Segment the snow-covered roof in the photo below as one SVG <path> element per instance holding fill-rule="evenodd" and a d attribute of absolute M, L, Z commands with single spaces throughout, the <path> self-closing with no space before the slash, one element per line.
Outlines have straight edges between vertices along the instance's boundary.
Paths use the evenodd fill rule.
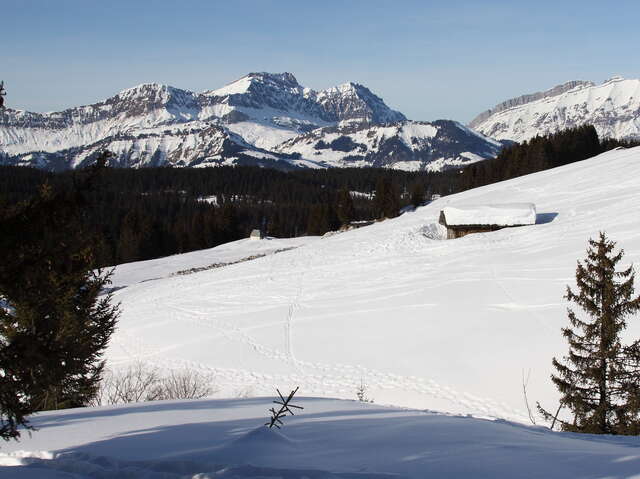
<path fill-rule="evenodd" d="M 536 206 L 532 203 L 510 203 L 508 204 L 476 205 L 470 206 L 448 206 L 443 209 L 444 218 L 447 226 L 491 225 L 506 226 L 531 225 L 536 223 Z"/>

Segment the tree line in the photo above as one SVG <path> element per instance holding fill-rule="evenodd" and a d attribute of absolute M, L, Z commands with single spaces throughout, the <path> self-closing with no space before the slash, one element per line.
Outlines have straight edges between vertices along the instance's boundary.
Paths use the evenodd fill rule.
<path fill-rule="evenodd" d="M 463 170 L 453 188 L 457 191 L 461 191 L 561 166 L 593 157 L 606 151 L 619 147 L 627 148 L 640 145 L 640 142 L 612 139 L 599 139 L 596 130 L 591 124 L 568 129 L 546 136 L 538 136 L 522 143 L 517 143 L 503 149 L 496 158 L 472 164 Z"/>
<path fill-rule="evenodd" d="M 131 169 L 107 168 L 87 196 L 85 227 L 98 237 L 97 264 L 103 266 L 148 259 L 206 248 L 247 237 L 252 229 L 261 228 L 270 236 L 283 237 L 324 234 L 350 222 L 395 217 L 404 206 L 422 204 L 436 194 L 445 195 L 585 159 L 617 146 L 634 146 L 630 143 L 613 140 L 600 141 L 593 126 L 583 126 L 507 147 L 494 159 L 439 173 L 402 171 L 374 168 L 358 168 L 284 171 L 248 166 L 194 169 L 160 168 Z M 81 172 L 48 173 L 33 168 L 0 166 L 0 209 L 29 200 L 44 182 L 57 192 L 71 189 Z"/>
<path fill-rule="evenodd" d="M 105 168 L 100 179 L 87 194 L 84 219 L 86 227 L 99 238 L 97 249 L 98 264 L 103 266 L 148 259 L 210 247 L 247 237 L 252 229 L 261 228 L 270 236 L 287 237 L 306 235 L 320 235 L 354 221 L 396 216 L 401 206 L 408 204 L 411 199 L 408 192 L 416 175 L 404 172 L 379 169 L 359 169 L 287 172 L 255 167 L 225 167 L 194 169 L 151 168 L 138 170 Z M 53 191 L 66 191 L 72 189 L 82 171 L 48 173 L 32 168 L 0 166 L 0 209 L 27 201 L 36 194 L 40 185 L 47 184 Z M 439 175 L 429 174 L 423 179 L 432 192 L 439 190 Z"/>

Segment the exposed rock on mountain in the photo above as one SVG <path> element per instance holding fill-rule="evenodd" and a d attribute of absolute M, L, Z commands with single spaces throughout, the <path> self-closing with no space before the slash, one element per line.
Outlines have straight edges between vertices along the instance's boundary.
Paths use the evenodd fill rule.
<path fill-rule="evenodd" d="M 430 124 L 407 121 L 404 115 L 389 108 L 382 99 L 360 84 L 348 83 L 321 91 L 303 88 L 292 74 L 251 73 L 219 89 L 198 93 L 158 84 L 144 84 L 125 90 L 102 102 L 52 113 L 35 113 L 13 110 L 0 111 L 0 162 L 5 164 L 30 165 L 56 170 L 80 167 L 91 161 L 99 150 L 108 149 L 116 154 L 114 164 L 121 167 L 168 166 L 201 166 L 225 164 L 253 164 L 283 168 L 345 166 L 386 166 L 395 168 L 437 170 L 494 156 L 500 145 L 479 135 L 456 123 L 443 121 Z"/>
<path fill-rule="evenodd" d="M 440 171 L 447 168 L 461 166 L 496 156 L 502 147 L 500 143 L 485 137 L 456 122 L 448 120 L 439 120 L 431 123 L 406 121 L 383 125 L 378 125 L 367 123 L 343 123 L 339 126 L 319 129 L 292 139 L 278 146 L 275 151 L 290 155 L 299 155 L 299 159 L 316 162 L 326 167 L 360 167 L 364 166 L 385 167 L 406 170 L 417 170 Z"/>
<path fill-rule="evenodd" d="M 550 134 L 568 128 L 586 124 L 593 124 L 601 137 L 610 137 L 624 139 L 640 139 L 640 80 L 636 79 L 627 80 L 615 77 L 599 85 L 584 81 L 573 81 L 555 87 L 549 90 L 508 100 L 478 115 L 468 126 L 486 135 L 501 140 L 524 141 L 536 136 Z"/>

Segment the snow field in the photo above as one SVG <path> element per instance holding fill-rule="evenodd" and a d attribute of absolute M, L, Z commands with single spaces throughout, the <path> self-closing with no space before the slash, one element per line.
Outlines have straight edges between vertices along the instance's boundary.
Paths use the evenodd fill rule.
<path fill-rule="evenodd" d="M 573 282 L 576 260 L 584 256 L 588 238 L 604 230 L 626 250 L 625 261 L 638 263 L 640 256 L 640 228 L 637 221 L 640 202 L 640 148 L 608 152 L 590 160 L 446 197 L 398 218 L 318 240 L 289 251 L 209 271 L 133 284 L 114 293 L 124 312 L 107 354 L 111 367 L 119 368 L 138 360 L 167 369 L 192 368 L 215 376 L 220 396 L 271 394 L 274 387 L 301 387 L 301 394 L 353 398 L 360 382 L 368 386 L 368 395 L 380 403 L 528 422 L 522 395 L 522 375 L 530 371 L 528 396 L 554 409 L 558 396 L 549 378 L 552 357 L 564 354 L 568 350 L 559 330 L 566 324 L 564 291 Z M 533 202 L 537 207 L 539 224 L 444 241 L 437 223 L 440 210 L 445 206 Z M 626 333 L 631 339 L 640 336 L 640 324 L 632 320 Z M 169 259 L 180 269 L 180 256 Z"/>
<path fill-rule="evenodd" d="M 165 369 L 187 368 L 215 374 L 220 396 L 262 396 L 245 398 L 168 401 L 45 412 L 32 417 L 38 431 L 0 448 L 0 478 L 29 478 L 262 479 L 518 478 L 640 478 L 640 438 L 568 434 L 528 425 L 521 391 L 523 376 L 528 377 L 528 396 L 553 409 L 558 400 L 549 378 L 551 357 L 567 351 L 559 329 L 566 324 L 564 290 L 573 280 L 576 260 L 583 257 L 588 239 L 603 229 L 625 249 L 627 263 L 640 261 L 640 148 L 612 151 L 586 161 L 446 197 L 392 220 L 328 237 L 257 241 L 243 240 L 202 251 L 116 267 L 113 292 L 124 312 L 107 354 L 110 368 L 121 368 L 138 361 Z M 437 217 L 443 206 L 535 202 L 538 224 L 445 241 Z M 263 427 L 277 386 L 282 392 L 299 385 L 302 389 L 293 402 L 305 408 L 278 431 Z M 361 382 L 367 387 L 366 395 L 377 402 L 421 408 L 410 409 L 311 396 L 354 398 Z M 177 271 L 222 263 L 236 263 L 187 275 L 174 275 Z M 630 319 L 627 338 L 640 336 L 639 318 Z M 264 253 L 255 260 L 235 262 Z"/>

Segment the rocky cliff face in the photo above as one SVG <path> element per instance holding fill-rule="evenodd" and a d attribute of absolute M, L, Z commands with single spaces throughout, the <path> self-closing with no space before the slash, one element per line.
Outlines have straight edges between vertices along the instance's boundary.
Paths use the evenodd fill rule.
<path fill-rule="evenodd" d="M 567 128 L 593 123 L 601 137 L 610 137 L 628 139 L 640 139 L 640 80 L 627 80 L 616 77 L 598 85 L 591 82 L 575 81 L 559 85 L 549 90 L 508 100 L 478 115 L 468 126 L 490 137 L 502 140 L 524 141 L 538 135 L 547 135 Z"/>

